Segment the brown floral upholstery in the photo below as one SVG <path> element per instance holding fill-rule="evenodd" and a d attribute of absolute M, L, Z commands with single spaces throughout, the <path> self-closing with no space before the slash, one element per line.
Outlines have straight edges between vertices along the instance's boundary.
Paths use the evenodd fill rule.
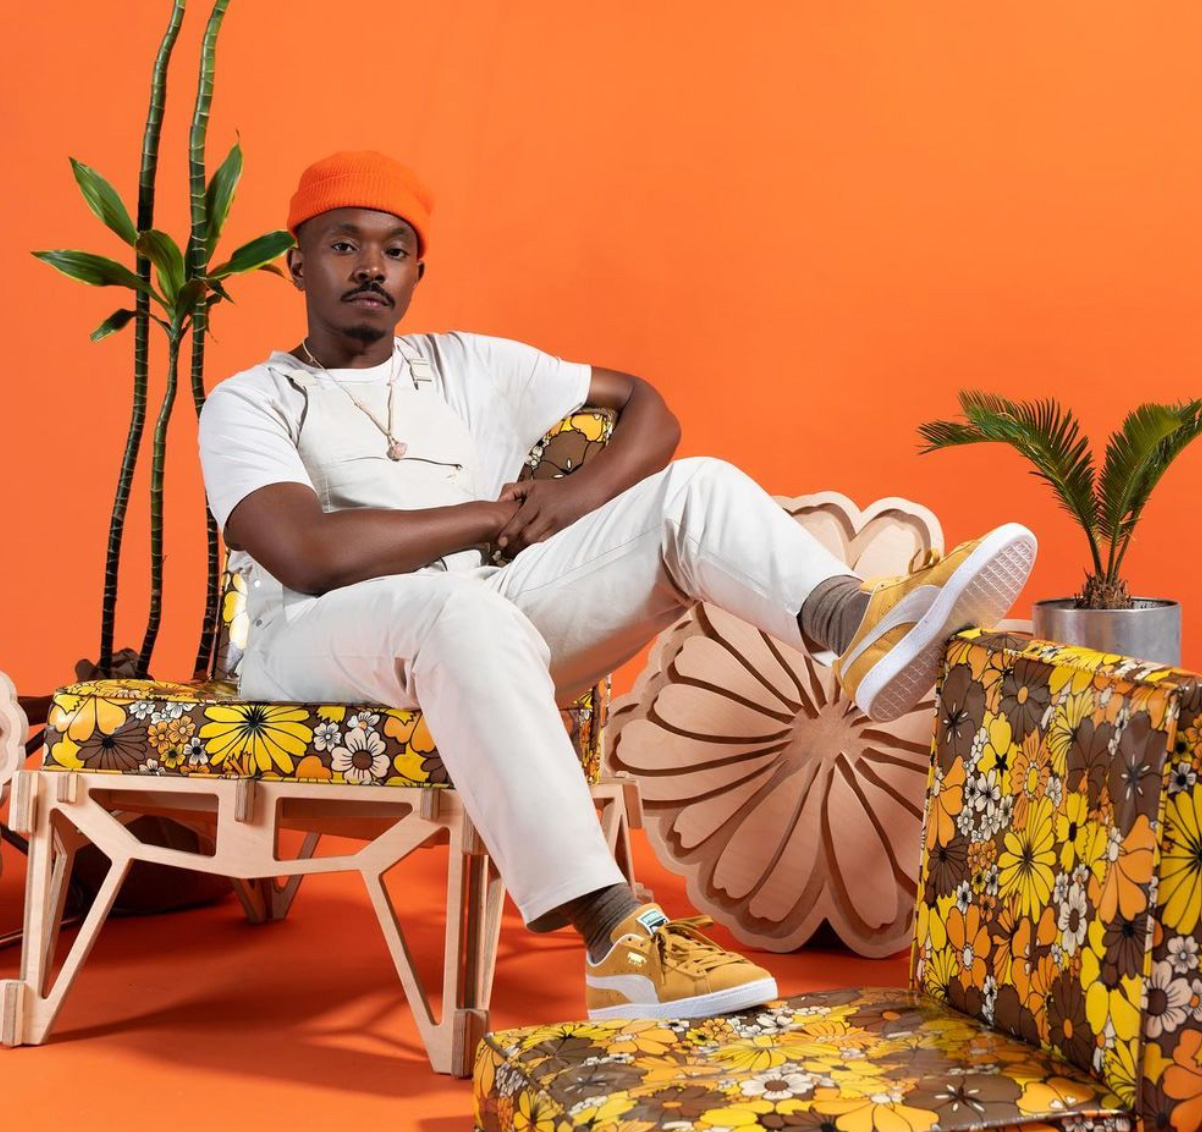
<path fill-rule="evenodd" d="M 1090 1132 L 1127 1130 L 1132 1124 L 1092 1077 L 970 1018 L 944 1010 L 927 996 L 902 989 L 866 988 L 802 995 L 748 1012 L 695 1022 L 648 1020 L 577 1023 L 488 1034 L 478 1049 L 475 1076 L 478 1128 L 488 1132 L 528 1129 L 634 1132 L 663 1128 L 686 1130 L 778 1129 L 782 1132 L 905 1132 L 1062 1127 L 1067 1116 L 1091 1119 Z"/>
<path fill-rule="evenodd" d="M 43 768 L 53 770 L 236 777 L 373 785 L 443 787 L 453 786 L 421 713 L 378 705 L 258 703 L 238 699 L 237 676 L 247 642 L 246 585 L 240 573 L 225 571 L 212 679 L 203 683 L 179 684 L 149 680 L 99 680 L 70 685 L 56 692 L 49 712 Z M 572 473 L 608 441 L 616 416 L 611 410 L 585 409 L 559 422 L 532 450 L 519 478 L 548 478 Z M 609 699 L 609 681 L 605 680 L 562 709 L 563 720 L 590 782 L 599 779 L 601 741 Z"/>
<path fill-rule="evenodd" d="M 937 691 L 910 990 L 872 989 L 803 995 L 738 1016 L 698 1022 L 582 1023 L 490 1034 L 477 1050 L 477 1123 L 486 1132 L 523 1128 L 612 1130 L 752 1128 L 849 1132 L 1052 1129 L 1077 1132 L 1144 1128 L 1199 1132 L 1202 1115 L 1202 683 L 1192 674 L 1126 658 L 972 629 L 951 639 Z"/>

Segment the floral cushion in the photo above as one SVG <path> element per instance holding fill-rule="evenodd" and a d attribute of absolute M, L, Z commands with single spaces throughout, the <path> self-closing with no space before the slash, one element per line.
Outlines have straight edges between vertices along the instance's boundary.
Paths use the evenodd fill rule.
<path fill-rule="evenodd" d="M 951 1132 L 979 1129 L 1127 1132 L 1134 1122 L 1101 1083 L 1052 1056 L 909 990 L 870 988 L 805 994 L 747 1012 L 696 1022 L 650 1020 L 571 1023 L 491 1033 L 478 1046 L 474 1077 L 477 1128 L 482 1132 L 511 1132 L 515 1130 L 621 1132 L 769 1129 L 790 1132 Z"/>
<path fill-rule="evenodd" d="M 1057 1055 L 1103 1080 L 1126 1108 L 1156 1115 L 1157 1126 L 1192 1132 L 1202 1125 L 1202 782 L 1202 686 L 1195 675 L 1129 658 L 971 629 L 950 642 L 937 691 L 933 760 L 926 813 L 911 985 L 959 1010 Z"/>
<path fill-rule="evenodd" d="M 53 770 L 235 777 L 366 785 L 444 787 L 453 786 L 421 712 L 374 705 L 258 703 L 238 699 L 234 686 L 223 682 L 194 685 L 132 680 L 105 680 L 72 685 L 56 692 L 49 712 L 43 768 Z M 560 713 L 590 782 L 599 778 L 601 733 L 608 700 L 608 683 L 591 690 Z"/>

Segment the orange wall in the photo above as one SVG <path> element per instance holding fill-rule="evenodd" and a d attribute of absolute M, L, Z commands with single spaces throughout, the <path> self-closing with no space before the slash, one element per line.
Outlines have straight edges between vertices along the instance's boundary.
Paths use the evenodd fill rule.
<path fill-rule="evenodd" d="M 400 2 L 360 9 L 310 0 L 233 0 L 220 45 L 210 145 L 214 165 L 240 133 L 247 170 L 227 234 L 231 243 L 281 224 L 299 169 L 334 148 L 383 148 L 421 169 L 439 196 L 430 270 L 406 327 L 491 332 L 645 376 L 661 388 L 685 424 L 680 454 L 720 454 L 780 494 L 837 488 L 861 502 L 892 493 L 923 501 L 942 517 L 950 544 L 1008 518 L 1027 522 L 1044 549 L 1025 600 L 1067 593 L 1080 581 L 1084 542 L 1014 455 L 990 448 L 917 457 L 915 424 L 951 412 L 960 386 L 1064 398 L 1099 440 L 1138 399 L 1202 395 L 1202 147 L 1198 143 L 1202 10 L 1193 4 L 713 3 Z M 0 664 L 30 693 L 69 679 L 75 658 L 95 654 L 106 527 L 129 406 L 132 334 L 91 345 L 86 336 L 123 298 L 69 282 L 29 256 L 31 248 L 121 249 L 87 212 L 69 174 L 68 154 L 97 167 L 132 201 L 149 74 L 169 0 L 76 3 L 5 5 L 0 22 L 9 57 L 0 74 L 6 145 L 0 232 L 6 378 L 0 384 L 0 465 L 7 518 L 0 606 Z M 1186 662 L 1202 667 L 1202 601 L 1192 589 L 1202 555 L 1202 443 L 1165 478 L 1128 562 L 1135 590 L 1186 602 Z M 193 413 L 183 394 L 173 423 L 169 486 L 166 617 L 155 674 L 188 674 L 201 610 L 203 532 Z M 221 307 L 209 356 L 209 384 L 300 338 L 304 308 L 281 280 L 265 275 L 236 282 L 237 307 Z M 157 222 L 177 234 L 186 232 L 186 134 L 204 6 L 194 0 L 172 73 Z M 123 572 L 119 644 L 141 641 L 147 573 L 144 462 Z"/>

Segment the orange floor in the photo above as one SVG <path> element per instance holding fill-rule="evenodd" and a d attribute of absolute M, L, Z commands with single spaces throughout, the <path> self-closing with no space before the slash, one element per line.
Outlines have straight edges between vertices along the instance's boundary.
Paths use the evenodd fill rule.
<path fill-rule="evenodd" d="M 203 910 L 157 917 L 113 920 L 107 925 L 62 1012 L 55 1035 L 43 1048 L 0 1049 L 0 1080 L 6 1125 L 27 1132 L 66 1128 L 91 1130 L 296 1129 L 457 1131 L 471 1128 L 470 1084 L 430 1072 L 366 900 L 353 877 L 308 878 L 288 920 L 255 928 L 242 918 L 236 899 Z M 580 1017 L 582 1000 L 581 951 L 573 934 L 535 935 L 525 932 L 510 906 L 502 935 L 493 1014 L 494 1028 Z M 870 962 L 832 951 L 809 951 L 767 958 L 784 993 L 859 983 L 898 985 L 905 980 L 905 957 Z M 431 849 L 393 872 L 398 894 L 409 885 L 410 937 L 417 953 L 434 957 L 438 952 L 439 890 L 427 877 L 436 863 Z M 4 845 L 0 895 L 0 931 L 19 925 L 23 859 Z M 672 912 L 687 909 L 682 881 L 661 870 L 642 841 L 637 847 L 643 878 Z M 16 948 L 0 951 L 0 978 L 17 973 Z"/>

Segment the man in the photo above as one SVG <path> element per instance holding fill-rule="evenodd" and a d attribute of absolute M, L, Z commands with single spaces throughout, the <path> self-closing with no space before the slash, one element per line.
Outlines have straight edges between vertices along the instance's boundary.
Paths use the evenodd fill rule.
<path fill-rule="evenodd" d="M 422 709 L 453 781 L 529 927 L 540 932 L 572 923 L 586 944 L 587 1007 L 591 1017 L 691 1017 L 747 1008 L 778 994 L 770 973 L 635 899 L 605 847 L 585 783 L 556 707 L 617 667 L 698 599 L 717 604 L 791 645 L 816 649 L 863 711 L 879 720 L 899 716 L 932 686 L 946 636 L 968 624 L 988 624 L 1004 615 L 1031 571 L 1036 541 L 1026 529 L 1011 523 L 955 550 L 937 565 L 897 579 L 862 580 L 814 540 L 744 473 L 717 458 L 672 459 L 681 429 L 659 393 L 644 379 L 602 367 L 569 363 L 517 342 L 465 333 L 393 335 L 426 268 L 431 197 L 412 171 L 378 152 L 337 153 L 304 170 L 287 221 L 299 244 L 286 256 L 293 284 L 305 295 L 308 334 L 297 346 L 217 385 L 201 416 L 200 445 L 209 502 L 230 546 L 248 561 L 251 633 L 240 679 L 243 696 L 265 700 L 371 702 Z M 514 483 L 528 450 L 555 422 L 584 404 L 613 408 L 620 415 L 608 447 L 569 478 Z M 484 560 L 489 546 L 504 548 L 508 564 Z"/>

